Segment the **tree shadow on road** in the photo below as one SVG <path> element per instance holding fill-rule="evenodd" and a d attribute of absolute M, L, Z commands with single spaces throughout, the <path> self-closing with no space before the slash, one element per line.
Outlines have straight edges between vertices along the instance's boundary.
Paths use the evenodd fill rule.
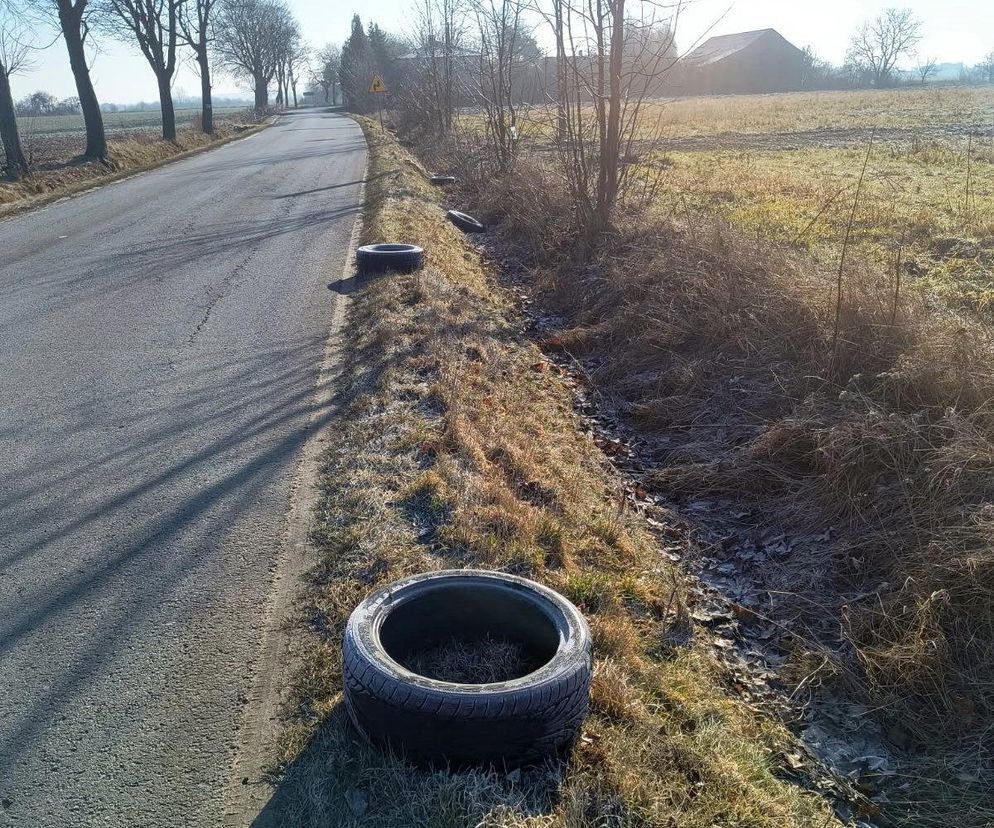
<path fill-rule="evenodd" d="M 70 406 L 55 423 L 45 423 L 52 433 L 49 452 L 10 465 L 0 505 L 5 540 L 0 549 L 0 570 L 23 586 L 13 603 L 5 600 L 0 626 L 0 659 L 11 708 L 0 698 L 0 767 L 11 768 L 52 736 L 57 723 L 99 704 L 102 720 L 117 722 L 107 738 L 126 738 L 129 719 L 114 717 L 140 703 L 146 711 L 160 704 L 173 705 L 175 700 L 147 696 L 150 690 L 115 683 L 135 656 L 163 666 L 178 654 L 167 643 L 183 626 L 207 624 L 214 613 L 246 613 L 246 597 L 218 580 L 233 568 L 264 586 L 278 538 L 263 535 L 233 537 L 232 529 L 269 511 L 277 528 L 285 507 L 273 498 L 291 476 L 302 446 L 335 417 L 337 401 L 327 379 L 318 382 L 318 361 L 325 339 L 315 335 L 268 348 L 244 349 L 218 361 L 195 363 L 163 373 L 139 394 L 140 399 L 101 400 L 116 419 L 110 422 L 93 412 L 90 400 Z M 202 751 L 217 738 L 199 721 L 199 707 L 178 708 L 160 737 L 171 754 Z M 213 706 L 237 711 L 238 677 L 220 672 L 199 688 Z M 209 636 L 198 639 L 197 662 L 221 664 L 227 656 Z M 33 582 L 26 577 L 32 569 L 43 575 Z M 183 622 L 172 628 L 174 611 Z M 86 742 L 105 738 L 92 732 Z M 13 434 L 15 444 L 27 438 Z"/>

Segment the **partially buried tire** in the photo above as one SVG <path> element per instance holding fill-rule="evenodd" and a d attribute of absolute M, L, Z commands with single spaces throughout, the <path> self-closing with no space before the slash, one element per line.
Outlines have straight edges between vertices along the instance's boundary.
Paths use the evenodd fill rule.
<path fill-rule="evenodd" d="M 564 754 L 572 746 L 587 710 L 591 675 L 591 646 L 589 629 L 578 609 L 558 593 L 528 580 L 500 573 L 470 570 L 453 570 L 414 576 L 375 591 L 354 610 L 346 626 L 343 648 L 344 702 L 353 724 L 372 742 L 421 765 L 462 767 L 478 765 L 521 766 Z M 524 653 L 520 675 L 489 683 L 463 683 L 443 680 L 418 673 L 419 655 L 455 641 L 510 641 Z"/>
<path fill-rule="evenodd" d="M 424 263 L 424 252 L 422 248 L 408 244 L 376 244 L 359 247 L 356 253 L 356 265 L 359 275 L 376 275 L 389 272 L 404 273 L 411 273 L 421 268 Z"/>
<path fill-rule="evenodd" d="M 481 233 L 485 232 L 485 227 L 483 223 L 465 213 L 453 210 L 450 210 L 445 214 L 450 222 L 465 233 Z"/>

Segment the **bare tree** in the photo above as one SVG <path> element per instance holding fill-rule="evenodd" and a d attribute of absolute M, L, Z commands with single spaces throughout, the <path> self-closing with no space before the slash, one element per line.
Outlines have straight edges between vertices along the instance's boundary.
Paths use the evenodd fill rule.
<path fill-rule="evenodd" d="M 456 79 L 457 63 L 463 63 L 465 33 L 464 9 L 460 0 L 420 0 L 416 8 L 417 20 L 414 33 L 416 66 L 405 90 L 409 103 L 423 111 L 424 120 L 440 133 L 446 133 L 451 130 L 456 97 Z"/>
<path fill-rule="evenodd" d="M 310 51 L 300 38 L 298 29 L 297 36 L 290 45 L 288 52 L 287 65 L 287 74 L 292 92 L 294 109 L 298 107 L 298 98 L 297 89 L 303 73 L 308 70 L 310 58 Z"/>
<path fill-rule="evenodd" d="M 91 0 L 24 0 L 24 5 L 29 5 L 57 24 L 62 34 L 67 50 L 85 126 L 86 142 L 83 158 L 105 161 L 107 156 L 107 145 L 101 110 L 92 82 L 87 54 L 87 48 L 92 29 L 91 20 L 95 8 Z"/>
<path fill-rule="evenodd" d="M 910 9 L 890 8 L 873 20 L 866 22 L 852 38 L 847 54 L 847 62 L 870 79 L 874 86 L 885 86 L 890 82 L 897 63 L 901 58 L 911 54 L 922 38 L 922 25 Z"/>
<path fill-rule="evenodd" d="M 248 79 L 253 83 L 256 111 L 263 112 L 268 108 L 269 85 L 275 78 L 285 56 L 285 43 L 296 35 L 296 24 L 288 7 L 280 0 L 223 0 L 216 19 L 214 49 L 224 66 L 234 74 Z"/>
<path fill-rule="evenodd" d="M 304 48 L 300 40 L 299 29 L 295 21 L 291 19 L 279 42 L 276 74 L 277 88 L 277 103 L 284 106 L 289 106 L 290 93 L 292 88 L 294 99 L 294 107 L 297 107 L 296 92 L 296 77 L 301 59 L 301 53 Z"/>
<path fill-rule="evenodd" d="M 937 58 L 920 56 L 916 65 L 916 72 L 919 77 L 922 87 L 926 84 L 929 78 L 936 74 L 937 70 Z"/>
<path fill-rule="evenodd" d="M 214 133 L 210 55 L 213 39 L 214 14 L 217 0 L 187 0 L 180 6 L 179 29 L 181 39 L 193 50 L 198 67 L 201 83 L 202 112 L 201 117 L 201 128 L 204 133 L 210 135 Z"/>
<path fill-rule="evenodd" d="M 176 125 L 171 86 L 177 63 L 177 46 L 181 0 L 103 0 L 106 4 L 108 25 L 120 38 L 136 43 L 156 76 L 161 112 L 163 140 L 176 141 Z"/>
<path fill-rule="evenodd" d="M 650 156 L 660 137 L 651 125 L 641 122 L 645 103 L 652 94 L 659 94 L 662 81 L 676 64 L 675 33 L 682 6 L 679 0 L 668 6 L 652 0 L 551 0 L 551 9 L 542 10 L 555 36 L 557 69 L 555 111 L 555 142 L 559 165 L 576 205 L 579 228 L 589 242 L 611 227 L 618 204 L 636 182 L 629 160 L 635 155 Z"/>
<path fill-rule="evenodd" d="M 324 96 L 324 102 L 333 104 L 337 102 L 337 83 L 341 57 L 340 48 L 331 44 L 327 44 L 317 53 L 315 62 L 311 65 L 311 79 L 314 84 L 321 88 Z"/>
<path fill-rule="evenodd" d="M 977 68 L 980 72 L 982 81 L 989 83 L 994 83 L 994 50 L 991 50 L 984 58 Z"/>
<path fill-rule="evenodd" d="M 0 133 L 5 159 L 3 171 L 9 179 L 18 180 L 28 173 L 28 164 L 21 144 L 16 115 L 9 79 L 13 74 L 26 68 L 31 48 L 28 29 L 23 20 L 6 0 L 0 0 Z"/>
<path fill-rule="evenodd" d="M 476 21 L 479 55 L 479 96 L 483 110 L 486 136 L 495 172 L 502 172 L 508 168 L 512 161 L 518 137 L 517 110 L 512 80 L 519 39 L 524 29 L 523 16 L 526 7 L 525 0 L 473 0 L 472 13 Z"/>

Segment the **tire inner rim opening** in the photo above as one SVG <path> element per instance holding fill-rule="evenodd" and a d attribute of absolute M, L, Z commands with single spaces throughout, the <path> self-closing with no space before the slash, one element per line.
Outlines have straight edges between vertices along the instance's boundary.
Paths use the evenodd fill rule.
<path fill-rule="evenodd" d="M 508 681 L 526 676 L 549 662 L 556 655 L 561 643 L 561 633 L 555 622 L 536 602 L 499 585 L 437 584 L 434 589 L 405 601 L 388 612 L 379 631 L 381 644 L 392 659 L 410 672 L 440 681 L 464 684 L 484 684 Z"/>

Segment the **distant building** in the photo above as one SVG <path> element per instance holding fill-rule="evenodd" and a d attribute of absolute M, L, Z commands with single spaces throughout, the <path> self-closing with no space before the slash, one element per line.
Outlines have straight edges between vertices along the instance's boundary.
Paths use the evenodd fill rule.
<path fill-rule="evenodd" d="M 792 91 L 800 88 L 804 64 L 804 53 L 772 28 L 755 31 L 712 37 L 683 58 L 683 83 L 687 94 L 733 94 Z"/>
<path fill-rule="evenodd" d="M 434 49 L 423 46 L 417 47 L 412 51 L 393 59 L 397 62 L 418 62 L 430 60 L 441 62 L 445 54 L 444 44 L 436 42 Z M 467 63 L 471 60 L 477 66 L 480 56 L 480 51 L 453 45 L 451 49 L 451 59 L 458 63 Z"/>

